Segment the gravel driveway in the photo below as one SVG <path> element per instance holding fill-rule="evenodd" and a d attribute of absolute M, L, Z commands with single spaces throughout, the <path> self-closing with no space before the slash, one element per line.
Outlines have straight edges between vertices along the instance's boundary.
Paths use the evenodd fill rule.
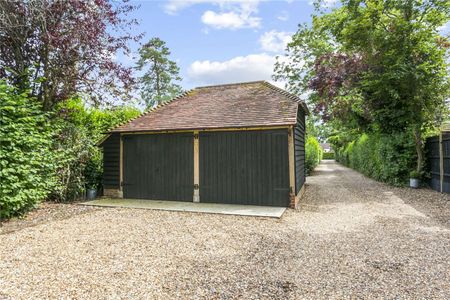
<path fill-rule="evenodd" d="M 306 193 L 299 211 L 288 210 L 282 219 L 273 219 L 128 209 L 97 209 L 62 220 L 56 220 L 0 235 L 0 298 L 23 299 L 135 299 L 200 298 L 217 299 L 240 298 L 254 299 L 353 298 L 428 298 L 445 299 L 450 297 L 450 234 L 449 213 L 450 197 L 433 191 L 392 188 L 364 177 L 356 172 L 326 160 L 312 176 L 308 177 Z"/>

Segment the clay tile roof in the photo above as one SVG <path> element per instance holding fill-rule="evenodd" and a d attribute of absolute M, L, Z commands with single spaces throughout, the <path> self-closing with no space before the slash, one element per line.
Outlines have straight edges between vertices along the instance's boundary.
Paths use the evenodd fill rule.
<path fill-rule="evenodd" d="M 132 120 L 115 128 L 111 132 L 161 131 L 166 130 L 200 129 L 276 126 L 281 125 L 290 125 L 295 124 L 298 104 L 308 113 L 306 105 L 297 97 L 264 81 L 220 85 L 194 88 L 169 102 L 152 109 Z"/>

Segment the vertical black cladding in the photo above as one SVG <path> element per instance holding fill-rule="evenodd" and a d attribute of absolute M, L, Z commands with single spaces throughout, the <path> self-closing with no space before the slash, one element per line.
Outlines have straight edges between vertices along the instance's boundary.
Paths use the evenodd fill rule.
<path fill-rule="evenodd" d="M 441 157 L 440 148 L 441 147 L 440 143 L 439 136 L 435 136 L 427 139 L 425 147 L 427 156 L 427 168 L 430 173 L 430 179 L 429 183 L 431 188 L 437 191 L 441 191 L 440 174 L 440 161 Z M 443 159 L 444 175 L 443 182 L 442 191 L 446 193 L 450 193 L 450 133 L 443 133 L 442 140 Z"/>
<path fill-rule="evenodd" d="M 200 149 L 200 202 L 256 205 L 279 206 L 289 206 L 289 171 L 288 148 L 288 129 L 279 130 L 233 131 L 219 132 L 201 132 L 199 141 Z"/>
<path fill-rule="evenodd" d="M 200 202 L 281 206 L 289 206 L 289 173 L 288 130 L 284 129 L 271 130 L 230 131 L 218 132 L 200 132 L 199 140 L 200 170 Z M 172 134 L 132 134 L 123 136 L 123 165 L 124 169 L 123 188 L 125 198 L 187 201 L 192 202 L 194 167 L 193 133 L 174 133 Z M 113 134 L 103 143 L 104 155 L 104 168 L 103 183 L 105 188 L 120 188 L 120 134 Z M 297 194 L 305 182 L 305 115 L 303 110 L 299 109 L 297 124 L 294 128 L 294 141 L 296 192 Z"/>
<path fill-rule="evenodd" d="M 103 187 L 107 189 L 119 189 L 120 185 L 120 134 L 116 133 L 111 135 L 102 143 L 103 151 Z"/>
<path fill-rule="evenodd" d="M 295 169 L 296 191 L 296 195 L 300 191 L 305 181 L 306 176 L 305 161 L 305 133 L 306 129 L 305 118 L 305 113 L 303 109 L 299 106 L 297 117 L 297 123 L 294 128 L 294 142 L 295 164 Z"/>
<path fill-rule="evenodd" d="M 173 134 L 161 134 L 127 135 L 123 135 L 123 164 L 124 170 L 123 189 L 125 198 L 163 200 L 186 201 L 192 202 L 193 198 L 193 133 L 175 133 Z"/>

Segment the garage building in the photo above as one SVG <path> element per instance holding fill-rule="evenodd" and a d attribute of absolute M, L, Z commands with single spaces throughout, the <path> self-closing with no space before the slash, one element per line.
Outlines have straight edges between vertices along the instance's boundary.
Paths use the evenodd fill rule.
<path fill-rule="evenodd" d="M 104 155 L 104 168 L 103 187 L 105 196 L 132 199 L 166 200 L 196 202 L 296 207 L 304 190 L 305 174 L 305 116 L 308 112 L 305 103 L 295 96 L 265 81 L 257 81 L 195 88 L 172 100 L 151 110 L 136 118 L 111 130 L 101 143 Z"/>

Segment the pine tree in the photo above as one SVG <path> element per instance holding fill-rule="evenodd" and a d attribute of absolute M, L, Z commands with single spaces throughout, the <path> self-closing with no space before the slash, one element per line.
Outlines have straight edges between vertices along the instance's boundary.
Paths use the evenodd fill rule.
<path fill-rule="evenodd" d="M 170 53 L 169 49 L 164 41 L 156 37 L 145 44 L 139 49 L 139 53 L 140 57 L 137 63 L 136 69 L 139 71 L 144 71 L 144 74 L 140 77 L 141 97 L 148 108 L 162 103 L 173 98 L 182 92 L 182 88 L 177 82 L 181 81 L 181 77 L 179 75 L 179 68 L 175 62 L 169 59 Z"/>

